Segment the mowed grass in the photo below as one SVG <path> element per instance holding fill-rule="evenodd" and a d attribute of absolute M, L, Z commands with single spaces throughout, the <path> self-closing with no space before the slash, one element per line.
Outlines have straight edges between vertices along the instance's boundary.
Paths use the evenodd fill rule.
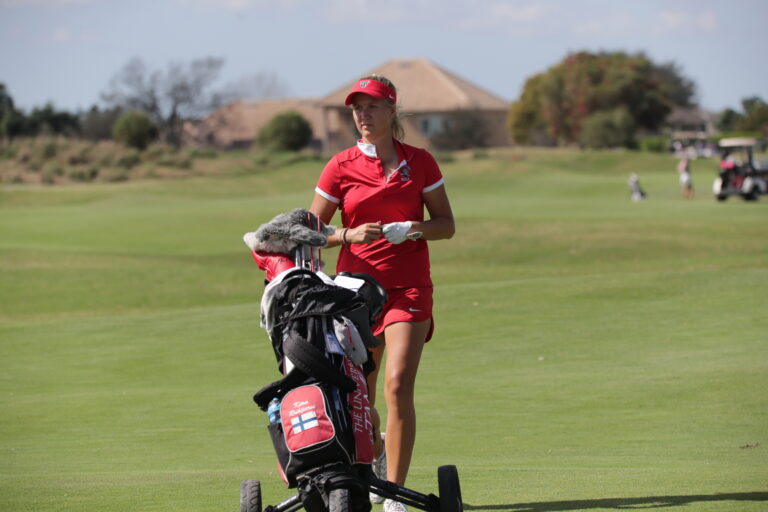
<path fill-rule="evenodd" d="M 419 434 L 408 486 L 437 494 L 436 467 L 457 464 L 467 509 L 529 512 L 647 508 L 693 511 L 762 511 L 768 507 L 768 201 L 716 203 L 708 192 L 714 173 L 713 161 L 693 162 L 697 199 L 682 201 L 672 157 L 620 152 L 580 152 L 568 150 L 514 150 L 475 159 L 465 154 L 442 166 L 457 219 L 456 238 L 431 244 L 436 297 L 436 335 L 426 349 L 418 381 Z M 240 480 L 262 479 L 266 504 L 275 504 L 291 494 L 280 482 L 264 416 L 251 402 L 252 393 L 278 376 L 269 342 L 257 322 L 263 275 L 253 263 L 240 237 L 282 211 L 308 205 L 322 162 L 304 162 L 258 174 L 111 185 L 0 188 L 0 511 L 216 511 L 237 509 Z M 625 179 L 636 171 L 650 198 L 632 204 Z M 323 252 L 332 272 L 335 250 Z"/>

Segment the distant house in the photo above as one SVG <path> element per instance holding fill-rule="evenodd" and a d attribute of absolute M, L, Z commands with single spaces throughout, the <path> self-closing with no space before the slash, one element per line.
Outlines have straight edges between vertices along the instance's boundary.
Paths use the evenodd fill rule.
<path fill-rule="evenodd" d="M 282 100 L 244 101 L 233 103 L 218 109 L 206 118 L 196 124 L 185 126 L 185 142 L 192 145 L 212 146 L 223 149 L 249 148 L 254 142 L 257 135 L 266 124 L 279 114 L 289 111 L 294 111 L 300 114 L 309 122 L 313 129 L 313 138 L 311 145 L 319 149 L 324 138 L 321 106 L 318 100 L 306 99 L 286 99 Z"/>
<path fill-rule="evenodd" d="M 511 144 L 506 124 L 510 103 L 442 68 L 427 59 L 394 59 L 357 77 L 378 74 L 388 77 L 398 89 L 398 104 L 401 109 L 406 136 L 405 141 L 413 145 L 433 149 L 432 139 L 442 131 L 446 124 L 463 116 L 472 116 L 482 124 L 486 146 L 503 146 Z M 345 97 L 356 81 L 351 80 L 320 100 L 324 111 L 324 148 L 334 151 L 350 146 L 358 138 L 349 108 L 343 105 Z"/>
<path fill-rule="evenodd" d="M 511 144 L 506 125 L 509 102 L 473 84 L 425 59 L 396 59 L 361 74 L 321 99 L 304 99 L 240 102 L 221 108 L 202 121 L 188 128 L 186 140 L 193 144 L 210 145 L 222 148 L 248 147 L 252 144 L 260 129 L 279 113 L 292 110 L 301 114 L 312 126 L 314 138 L 312 146 L 325 152 L 334 152 L 353 145 L 358 137 L 349 108 L 344 106 L 344 99 L 357 78 L 372 74 L 381 74 L 392 80 L 398 90 L 398 102 L 402 115 L 406 134 L 405 141 L 413 145 L 434 149 L 433 141 L 450 124 L 471 118 L 482 134 L 484 146 L 503 146 Z"/>
<path fill-rule="evenodd" d="M 674 107 L 665 120 L 665 125 L 673 140 L 702 140 L 710 138 L 716 135 L 717 131 L 715 127 L 716 115 L 696 107 L 690 108 Z"/>

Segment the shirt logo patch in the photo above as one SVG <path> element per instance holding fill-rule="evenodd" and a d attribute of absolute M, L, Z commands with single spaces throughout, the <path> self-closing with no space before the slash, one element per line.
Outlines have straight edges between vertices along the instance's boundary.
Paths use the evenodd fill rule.
<path fill-rule="evenodd" d="M 406 165 L 407 166 L 403 166 L 400 170 L 400 180 L 404 182 L 410 181 L 411 177 L 410 176 L 410 167 Z"/>

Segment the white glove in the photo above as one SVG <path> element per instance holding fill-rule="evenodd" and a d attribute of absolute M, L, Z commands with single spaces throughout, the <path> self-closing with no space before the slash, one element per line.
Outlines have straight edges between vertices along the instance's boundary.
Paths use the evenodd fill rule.
<path fill-rule="evenodd" d="M 406 221 L 404 222 L 397 222 L 386 224 L 382 226 L 382 231 L 386 239 L 395 244 L 399 244 L 403 242 L 407 239 L 407 232 L 412 226 L 412 221 Z"/>

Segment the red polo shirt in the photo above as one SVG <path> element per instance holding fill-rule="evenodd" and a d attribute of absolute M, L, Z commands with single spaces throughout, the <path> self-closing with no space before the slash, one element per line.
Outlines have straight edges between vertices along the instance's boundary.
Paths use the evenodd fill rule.
<path fill-rule="evenodd" d="M 353 228 L 363 223 L 380 222 L 384 224 L 395 222 L 424 220 L 424 207 L 423 194 L 443 185 L 444 179 L 434 158 L 425 150 L 394 141 L 400 162 L 398 170 L 386 178 L 380 161 L 375 155 L 375 147 L 361 142 L 357 145 L 335 155 L 326 165 L 318 181 L 316 192 L 340 207 L 343 226 Z M 378 280 L 386 289 L 396 288 L 432 286 L 427 242 L 422 239 L 393 244 L 383 237 L 370 244 L 342 245 L 336 268 L 337 273 L 343 271 L 368 273 Z"/>

